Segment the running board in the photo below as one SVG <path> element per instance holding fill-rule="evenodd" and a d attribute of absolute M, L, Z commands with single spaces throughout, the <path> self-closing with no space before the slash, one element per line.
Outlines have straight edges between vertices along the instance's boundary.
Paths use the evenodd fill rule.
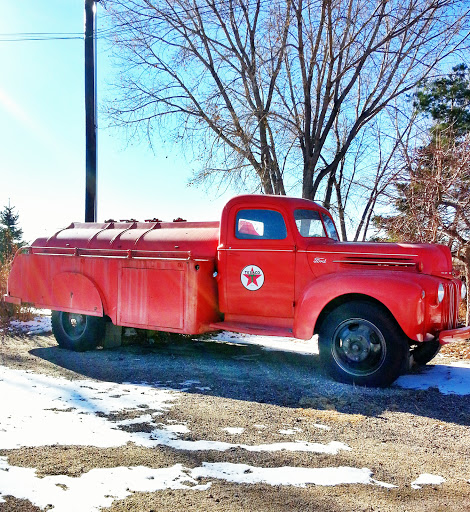
<path fill-rule="evenodd" d="M 292 329 L 288 328 L 268 326 L 270 325 L 251 324 L 238 322 L 232 322 L 229 321 L 210 324 L 210 328 L 216 330 L 221 330 L 241 333 L 270 336 L 292 337 L 293 333 Z"/>

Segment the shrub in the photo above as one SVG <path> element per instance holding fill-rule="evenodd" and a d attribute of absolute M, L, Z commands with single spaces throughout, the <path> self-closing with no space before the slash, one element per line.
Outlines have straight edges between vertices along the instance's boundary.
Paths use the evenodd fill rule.
<path fill-rule="evenodd" d="M 17 247 L 13 245 L 12 250 L 9 254 L 4 254 L 3 260 L 0 260 L 0 329 L 4 329 L 9 324 L 11 320 L 30 320 L 32 317 L 32 313 L 31 308 L 12 304 L 4 301 L 3 298 L 7 291 L 7 283 L 10 270 Z"/>
<path fill-rule="evenodd" d="M 0 327 L 4 327 L 11 319 L 19 317 L 21 308 L 19 306 L 4 302 L 3 297 L 7 290 L 7 283 L 13 257 L 14 253 L 10 253 L 0 260 Z"/>

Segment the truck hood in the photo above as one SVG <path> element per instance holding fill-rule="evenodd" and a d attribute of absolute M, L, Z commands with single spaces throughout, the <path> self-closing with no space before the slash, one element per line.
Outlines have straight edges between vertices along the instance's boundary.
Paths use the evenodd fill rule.
<path fill-rule="evenodd" d="M 326 259 L 325 263 L 334 263 L 342 267 L 358 268 L 371 270 L 375 268 L 385 270 L 417 271 L 425 274 L 448 278 L 452 278 L 452 260 L 450 251 L 448 247 L 436 244 L 413 244 L 391 243 L 349 242 L 337 242 L 323 246 L 312 244 L 306 249 L 310 253 L 316 253 L 320 259 Z"/>

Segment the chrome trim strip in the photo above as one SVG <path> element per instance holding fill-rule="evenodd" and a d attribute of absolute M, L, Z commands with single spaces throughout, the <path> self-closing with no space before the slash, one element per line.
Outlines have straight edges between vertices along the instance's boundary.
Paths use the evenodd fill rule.
<path fill-rule="evenodd" d="M 315 254 L 313 253 L 324 254 L 340 254 L 344 255 L 363 256 L 379 257 L 381 256 L 390 258 L 391 257 L 407 258 L 418 257 L 418 255 L 414 254 L 398 254 L 376 253 L 350 252 L 335 251 L 323 250 L 325 251 L 303 250 L 298 250 L 298 252 L 306 253 L 310 253 Z"/>
<path fill-rule="evenodd" d="M 359 264 L 368 265 L 385 265 L 416 267 L 416 262 L 405 262 L 391 261 L 387 261 L 361 260 L 350 260 L 344 259 L 346 260 L 334 260 L 333 263 Z"/>
<path fill-rule="evenodd" d="M 228 248 L 226 249 L 218 249 L 218 251 L 230 251 L 251 252 L 283 252 L 294 253 L 297 252 L 293 249 L 284 250 L 270 249 L 255 249 L 235 248 Z"/>

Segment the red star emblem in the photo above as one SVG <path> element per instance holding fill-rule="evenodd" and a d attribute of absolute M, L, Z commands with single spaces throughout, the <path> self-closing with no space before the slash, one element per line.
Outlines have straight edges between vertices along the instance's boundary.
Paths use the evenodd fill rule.
<path fill-rule="evenodd" d="M 257 274 L 255 273 L 253 268 L 252 267 L 251 271 L 244 274 L 243 274 L 248 280 L 247 285 L 253 284 L 256 286 L 258 286 L 257 280 L 260 276 L 260 274 Z"/>

